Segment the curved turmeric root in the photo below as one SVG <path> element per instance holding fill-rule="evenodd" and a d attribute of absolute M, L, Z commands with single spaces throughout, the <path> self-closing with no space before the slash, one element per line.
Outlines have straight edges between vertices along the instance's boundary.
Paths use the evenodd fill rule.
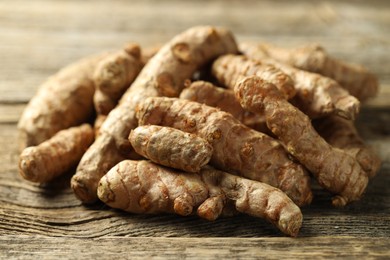
<path fill-rule="evenodd" d="M 262 66 L 272 65 L 281 73 L 289 76 L 293 83 L 294 91 L 297 93 L 291 101 L 306 114 L 313 118 L 320 117 L 331 114 L 336 114 L 347 118 L 354 119 L 360 108 L 360 103 L 356 98 L 352 96 L 332 79 L 323 76 L 298 69 L 271 59 L 264 59 L 254 60 L 255 54 L 248 52 L 244 52 L 248 57 L 253 58 L 253 60 L 236 55 L 226 55 L 219 58 L 213 63 L 212 71 L 214 76 L 222 83 L 233 89 L 239 80 L 246 76 L 251 76 L 255 75 L 274 84 L 274 81 L 269 80 L 269 75 L 263 76 L 254 69 L 259 64 L 263 64 Z M 278 89 L 281 88 L 277 85 Z"/>
<path fill-rule="evenodd" d="M 344 206 L 348 203 L 359 199 L 365 190 L 368 183 L 368 177 L 359 164 L 352 156 L 342 150 L 335 148 L 330 145 L 314 130 L 308 117 L 288 102 L 284 98 L 274 85 L 263 80 L 255 76 L 251 76 L 244 79 L 236 85 L 235 92 L 243 107 L 255 113 L 258 112 L 265 115 L 268 127 L 282 142 L 290 154 L 299 160 L 316 178 L 320 185 L 336 195 L 332 200 L 333 206 Z"/>
<path fill-rule="evenodd" d="M 129 139 L 135 151 L 145 157 L 158 164 L 189 172 L 199 172 L 201 168 L 207 164 L 211 158 L 213 150 L 212 146 L 205 140 L 193 134 L 186 133 L 177 129 L 153 125 L 148 125 L 146 126 L 140 126 L 131 131 Z"/>
<path fill-rule="evenodd" d="M 286 98 L 286 99 L 290 99 L 295 96 L 296 92 L 293 80 L 283 72 L 272 65 L 253 60 L 241 55 L 237 55 L 227 54 L 229 55 L 224 55 L 215 60 L 212 66 L 212 74 L 220 83 L 228 88 L 233 89 L 239 80 L 243 77 L 254 75 L 264 78 L 276 85 L 277 87 Z"/>
<path fill-rule="evenodd" d="M 257 115 L 243 109 L 238 101 L 235 96 L 233 90 L 221 88 L 216 86 L 209 82 L 205 81 L 194 81 L 181 92 L 179 98 L 197 102 L 221 109 L 223 111 L 227 112 L 231 114 L 241 122 L 246 125 L 258 131 L 266 133 L 269 131 L 266 126 L 264 117 L 260 115 Z"/>
<path fill-rule="evenodd" d="M 302 223 L 302 215 L 300 209 L 281 191 L 266 184 L 249 180 L 209 168 L 203 170 L 198 174 L 185 173 L 174 171 L 147 161 L 133 161 L 127 160 L 121 162 L 110 170 L 99 182 L 98 195 L 101 200 L 111 207 L 134 213 L 146 213 L 150 214 L 163 213 L 174 213 L 184 216 L 191 215 L 197 208 L 197 212 L 201 217 L 211 220 L 216 219 L 222 212 L 227 200 L 232 201 L 238 211 L 252 216 L 264 218 L 272 223 L 283 232 L 291 236 L 297 236 Z"/>
<path fill-rule="evenodd" d="M 366 101 L 367 99 L 376 95 L 378 91 L 378 81 L 374 75 L 365 68 L 359 65 L 344 62 L 336 59 L 327 54 L 324 48 L 317 44 L 311 44 L 304 46 L 290 49 L 277 47 L 270 44 L 254 44 L 246 43 L 239 46 L 247 55 L 255 55 L 262 56 L 262 58 L 269 57 L 300 69 L 321 74 L 335 80 L 351 94 L 362 101 Z"/>
<path fill-rule="evenodd" d="M 106 120 L 107 116 L 107 115 L 106 115 L 101 114 L 97 115 L 94 121 L 93 127 L 94 129 L 95 135 L 95 139 L 99 134 L 100 136 L 100 129 L 105 120 Z"/>
<path fill-rule="evenodd" d="M 298 93 L 291 102 L 297 107 L 311 118 L 317 118 L 333 114 L 345 118 L 353 120 L 360 111 L 360 101 L 351 95 L 338 84 L 335 80 L 321 75 L 297 69 L 287 65 L 270 60 L 267 61 L 268 62 L 276 66 L 290 76 L 294 81 Z"/>
<path fill-rule="evenodd" d="M 320 120 L 314 122 L 314 126 L 320 134 L 329 144 L 333 146 L 344 150 L 356 159 L 359 163 L 361 167 L 367 174 L 369 178 L 373 178 L 379 170 L 381 165 L 381 160 L 377 154 L 366 144 L 360 136 L 353 122 L 342 118 L 331 116 L 333 117 L 327 117 Z"/>
<path fill-rule="evenodd" d="M 85 151 L 92 143 L 94 139 L 94 132 L 90 125 L 84 124 L 78 127 L 74 127 L 60 131 L 51 138 L 38 145 L 25 148 L 21 154 L 19 161 L 19 169 L 22 177 L 30 181 L 42 183 L 50 181 L 71 169 L 72 167 L 76 166 Z"/>
<path fill-rule="evenodd" d="M 200 26 L 192 28 L 177 36 L 161 48 L 147 63 L 131 86 L 122 97 L 117 107 L 112 110 L 100 129 L 100 134 L 93 144 L 84 155 L 71 182 L 72 188 L 79 199 L 87 204 L 97 200 L 96 190 L 99 180 L 107 171 L 124 158 L 135 158 L 136 155 L 128 139 L 130 131 L 138 125 L 135 116 L 135 109 L 139 102 L 150 96 L 178 96 L 184 86 L 184 81 L 190 78 L 197 69 L 223 54 L 237 52 L 237 46 L 231 32 L 225 29 L 206 26 Z"/>
<path fill-rule="evenodd" d="M 54 75 L 48 78 L 39 88 L 37 93 L 30 101 L 23 113 L 19 121 L 18 125 L 20 144 L 20 151 L 29 146 L 35 146 L 50 138 L 59 131 L 77 125 L 87 122 L 93 113 L 93 95 L 95 90 L 92 75 L 98 62 L 108 54 L 99 54 L 78 61 L 62 69 Z"/>
<path fill-rule="evenodd" d="M 97 114 L 102 115 L 106 115 L 117 105 L 118 101 L 122 95 L 134 80 L 142 68 L 143 64 L 141 60 L 141 52 L 140 47 L 136 44 L 128 44 L 121 50 L 111 54 L 101 60 L 97 65 L 92 78 L 94 82 L 96 90 L 94 96 L 94 104 Z"/>
<path fill-rule="evenodd" d="M 280 189 L 285 192 L 299 206 L 305 205 L 310 203 L 312 198 L 309 176 L 303 168 L 289 159 L 287 154 L 279 142 L 268 136 L 247 127 L 242 124 L 230 114 L 208 106 L 195 102 L 175 98 L 157 97 L 152 98 L 148 98 L 143 102 L 139 104 L 137 115 L 139 119 L 139 125 L 159 125 L 172 127 L 186 132 L 195 134 L 207 140 L 213 147 L 214 153 L 209 163 L 218 168 L 254 180 L 264 182 Z"/>

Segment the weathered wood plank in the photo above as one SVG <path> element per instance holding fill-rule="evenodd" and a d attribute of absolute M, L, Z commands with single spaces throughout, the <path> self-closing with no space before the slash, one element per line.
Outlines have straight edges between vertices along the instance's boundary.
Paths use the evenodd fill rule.
<path fill-rule="evenodd" d="M 20 117 L 22 113 L 24 108 L 25 108 L 26 104 L 1 104 L 0 102 L 0 124 L 16 124 Z"/>
<path fill-rule="evenodd" d="M 220 219 L 213 223 L 207 222 L 196 217 L 184 217 L 166 215 L 156 216 L 134 215 L 108 209 L 102 205 L 98 205 L 92 208 L 74 207 L 55 208 L 51 205 L 44 209 L 41 202 L 40 208 L 31 208 L 3 203 L 1 214 L 2 221 L 0 225 L 1 235 L 20 234 L 59 236 L 86 238 L 100 237 L 109 235 L 113 236 L 152 237 L 279 237 L 283 236 L 279 231 L 263 220 L 245 216 Z M 319 200 L 315 201 L 313 205 L 303 211 L 305 217 L 303 226 L 299 236 L 303 237 L 324 236 L 353 236 L 357 238 L 361 236 L 372 237 L 389 237 L 390 233 L 388 223 L 390 219 L 388 208 L 383 208 L 384 203 L 389 203 L 379 196 L 372 197 L 353 207 L 341 211 L 333 210 L 329 205 L 318 207 Z M 373 205 L 374 200 L 381 200 L 378 206 Z M 44 199 L 39 199 L 42 203 Z M 53 205 L 58 203 L 54 201 Z"/>
<path fill-rule="evenodd" d="M 224 1 L 184 1 L 173 0 L 161 2 L 156 0 L 152 1 L 112 1 L 108 3 L 104 1 L 95 1 L 92 7 L 90 2 L 82 1 L 48 1 L 44 0 L 32 1 L 14 1 L 2 1 L 1 10 L 13 10 L 13 12 L 3 14 L 0 21 L 9 28 L 23 24 L 31 28 L 37 28 L 49 31 L 55 31 L 66 26 L 72 29 L 81 31 L 86 30 L 105 32 L 121 31 L 126 32 L 131 31 L 144 33 L 148 29 L 165 32 L 174 32 L 178 29 L 182 30 L 200 22 L 210 24 L 219 24 L 235 28 L 244 33 L 262 32 L 269 34 L 282 33 L 280 34 L 322 35 L 326 32 L 327 36 L 338 34 L 341 28 L 348 29 L 343 32 L 345 36 L 362 32 L 366 33 L 371 21 L 375 21 L 376 24 L 386 25 L 388 21 L 387 11 L 389 7 L 385 1 L 372 1 L 368 4 L 362 1 L 356 5 L 352 5 L 347 1 L 327 1 L 327 3 L 306 1 L 296 1 L 292 4 L 287 1 L 229 1 L 229 5 Z M 61 14 L 63 19 L 52 19 L 54 14 Z M 257 23 L 265 20 L 270 21 L 266 23 Z M 30 18 L 35 18 L 32 24 Z M 67 26 L 62 22 L 68 21 Z M 176 23 L 179 18 L 181 23 Z M 221 20 L 221 16 L 226 18 Z"/>
<path fill-rule="evenodd" d="M 68 258 L 99 259 L 103 258 L 138 259 L 230 259 L 281 259 L 285 258 L 292 259 L 327 259 L 332 258 L 353 259 L 362 258 L 367 259 L 378 258 L 385 259 L 390 257 L 389 249 L 390 243 L 389 239 L 361 237 L 358 241 L 352 237 L 325 237 L 294 239 L 288 238 L 213 238 L 146 238 L 112 237 L 89 239 L 50 238 L 39 236 L 2 236 L 0 240 L 0 256 L 21 259 L 49 259 Z"/>
<path fill-rule="evenodd" d="M 119 47 L 127 41 L 140 42 L 143 46 L 164 42 L 184 29 L 199 24 L 213 24 L 226 26 L 234 32 L 239 40 L 269 41 L 284 46 L 292 46 L 314 41 L 323 44 L 330 52 L 338 57 L 363 64 L 379 76 L 382 83 L 388 84 L 390 80 L 388 68 L 382 64 L 389 64 L 390 60 L 389 56 L 382 53 L 390 53 L 390 46 L 386 31 L 390 27 L 389 6 L 383 1 L 377 1 L 369 5 L 363 2 L 354 6 L 344 1 L 313 2 L 307 1 L 282 2 L 266 1 L 230 1 L 228 5 L 223 1 L 180 1 L 176 0 L 164 1 L 109 1 L 97 1 L 91 9 L 91 2 L 79 1 L 20 1 L 8 0 L 0 2 L 0 33 L 2 37 L 0 48 L 0 57 L 3 65 L 0 71 L 0 94 L 0 102 L 25 102 L 30 99 L 41 82 L 62 67 L 80 58 L 90 54 Z"/>

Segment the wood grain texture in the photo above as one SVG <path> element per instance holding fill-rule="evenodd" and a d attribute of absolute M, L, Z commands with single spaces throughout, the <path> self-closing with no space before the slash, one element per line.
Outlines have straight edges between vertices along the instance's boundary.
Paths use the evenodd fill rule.
<path fill-rule="evenodd" d="M 350 4 L 346 1 L 317 2 L 313 1 L 279 1 L 229 1 L 229 5 L 224 1 L 180 1 L 176 0 L 162 1 L 155 0 L 151 1 L 94 1 L 93 5 L 88 1 L 59 1 L 39 0 L 35 1 L 17 0 L 5 0 L 0 2 L 0 33 L 2 37 L 0 48 L 2 67 L 0 71 L 0 102 L 25 102 L 29 100 L 41 82 L 62 67 L 86 55 L 117 48 L 129 41 L 134 41 L 146 46 L 164 42 L 176 34 L 189 27 L 200 24 L 209 24 L 226 26 L 234 32 L 239 40 L 269 41 L 284 46 L 294 46 L 309 42 L 318 42 L 325 46 L 335 56 L 354 62 L 362 63 L 378 75 L 382 83 L 389 84 L 390 80 L 387 67 L 382 65 L 390 63 L 390 56 L 381 54 L 390 52 L 390 41 L 388 37 L 389 9 L 385 1 L 361 2 Z"/>
<path fill-rule="evenodd" d="M 328 258 L 337 259 L 353 259 L 360 258 L 385 259 L 389 256 L 388 249 L 388 242 L 380 238 L 363 238 L 358 242 L 352 237 L 323 237 L 315 239 L 307 238 L 298 239 L 284 238 L 207 238 L 203 239 L 185 238 L 148 238 L 110 237 L 90 239 L 58 238 L 54 239 L 40 236 L 24 236 L 20 237 L 11 236 L 11 240 L 0 238 L 0 249 L 4 248 L 8 250 L 7 257 L 22 259 L 49 259 L 68 258 L 99 259 L 103 258 L 138 259 L 228 259 L 281 259 L 285 258 L 292 259 L 324 259 Z M 305 248 L 304 252 L 301 248 Z"/>
<path fill-rule="evenodd" d="M 50 0 L 2 0 L 0 4 L 0 189 L 0 258 L 39 259 L 78 258 L 175 258 L 300 258 L 390 258 L 390 161 L 390 50 L 390 15 L 390 6 L 387 0 L 361 1 L 282 1 L 218 1 L 140 0 L 133 1 L 117 0 L 112 1 Z M 184 29 L 197 24 L 223 25 L 231 28 L 239 40 L 267 41 L 284 46 L 294 46 L 310 42 L 319 42 L 337 57 L 365 65 L 378 76 L 381 84 L 380 95 L 365 105 L 357 122 L 358 128 L 364 138 L 381 156 L 383 163 L 380 173 L 371 181 L 363 199 L 343 209 L 335 209 L 330 206 L 330 195 L 314 184 L 315 197 L 312 205 L 303 209 L 304 222 L 298 239 L 285 238 L 278 230 L 263 220 L 241 215 L 209 222 L 194 216 L 182 217 L 169 215 L 153 216 L 127 214 L 98 203 L 92 206 L 83 206 L 74 196 L 69 186 L 69 180 L 74 171 L 48 184 L 40 185 L 27 182 L 19 176 L 16 123 L 27 102 L 34 94 L 40 83 L 63 66 L 90 54 L 120 47 L 127 41 L 139 42 L 144 47 L 164 42 Z"/>

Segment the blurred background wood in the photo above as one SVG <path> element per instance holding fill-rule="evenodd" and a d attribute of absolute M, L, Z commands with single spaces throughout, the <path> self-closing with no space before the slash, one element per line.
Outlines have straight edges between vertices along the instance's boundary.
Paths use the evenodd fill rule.
<path fill-rule="evenodd" d="M 305 258 L 322 257 L 389 257 L 390 235 L 390 135 L 390 4 L 388 0 L 358 1 L 182 1 L 177 0 L 159 1 L 129 1 L 1 0 L 0 5 L 0 237 L 0 257 L 28 258 L 85 257 L 91 258 L 102 257 L 165 257 L 170 258 L 265 257 L 279 259 L 283 257 Z M 16 123 L 24 107 L 42 81 L 65 65 L 87 55 L 106 50 L 115 49 L 130 41 L 139 43 L 143 46 L 151 46 L 163 43 L 186 28 L 200 24 L 206 24 L 226 26 L 234 32 L 238 40 L 266 41 L 283 46 L 296 46 L 310 42 L 319 42 L 335 57 L 365 65 L 379 77 L 381 88 L 380 95 L 364 106 L 358 121 L 359 130 L 367 141 L 379 152 L 384 162 L 380 174 L 371 182 L 364 199 L 343 209 L 335 209 L 330 206 L 328 194 L 315 186 L 315 198 L 311 206 L 303 209 L 304 222 L 299 239 L 287 238 L 265 221 L 245 216 L 223 219 L 210 223 L 194 217 L 162 216 L 136 216 L 110 209 L 102 204 L 84 207 L 73 195 L 69 187 L 69 179 L 72 173 L 52 183 L 45 185 L 32 184 L 19 178 L 17 167 L 18 162 Z"/>

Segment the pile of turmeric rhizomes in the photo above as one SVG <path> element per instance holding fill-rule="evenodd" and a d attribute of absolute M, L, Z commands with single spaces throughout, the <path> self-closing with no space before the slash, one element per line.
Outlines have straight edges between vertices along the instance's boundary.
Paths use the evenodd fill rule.
<path fill-rule="evenodd" d="M 363 141 L 352 122 L 358 114 L 361 102 L 376 95 L 378 88 L 377 79 L 363 67 L 333 59 L 319 45 L 309 45 L 294 49 L 286 49 L 267 44 L 237 43 L 229 29 L 209 26 L 200 26 L 186 30 L 160 48 L 142 50 L 137 44 L 128 44 L 121 50 L 104 53 L 83 59 L 62 69 L 44 82 L 27 106 L 18 124 L 21 154 L 19 165 L 21 175 L 28 180 L 41 183 L 48 182 L 78 165 L 70 185 L 76 196 L 84 203 L 94 203 L 99 199 L 111 207 L 134 213 L 175 213 L 185 216 L 195 213 L 206 220 L 214 220 L 220 216 L 242 213 L 267 219 L 283 232 L 296 237 L 303 222 L 300 207 L 310 204 L 313 197 L 310 185 L 311 178 L 316 179 L 321 186 L 333 194 L 332 205 L 339 207 L 360 199 L 369 181 L 380 168 L 380 159 Z"/>

